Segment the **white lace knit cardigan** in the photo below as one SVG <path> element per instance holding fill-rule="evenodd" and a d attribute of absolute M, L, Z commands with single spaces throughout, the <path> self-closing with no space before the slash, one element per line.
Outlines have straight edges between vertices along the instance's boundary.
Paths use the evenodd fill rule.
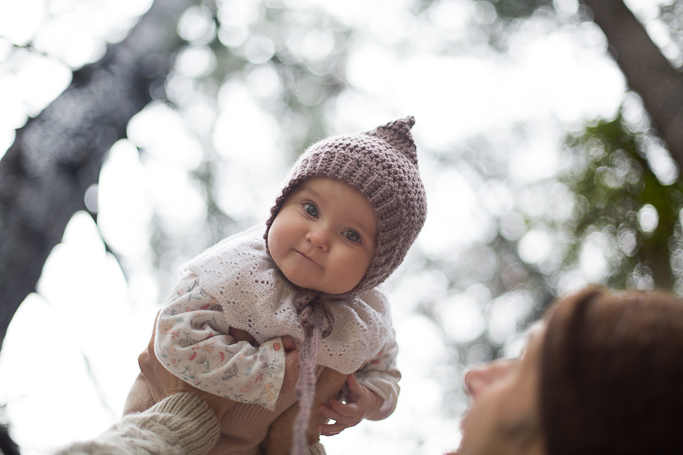
<path fill-rule="evenodd" d="M 276 268 L 266 249 L 263 237 L 265 226 L 257 226 L 227 238 L 205 251 L 190 262 L 186 267 L 198 276 L 200 286 L 222 306 L 228 325 L 249 332 L 258 344 L 276 337 L 286 335 L 292 336 L 299 347 L 304 337 L 293 302 L 296 288 L 288 282 Z M 335 319 L 335 327 L 330 336 L 322 340 L 318 352 L 316 364 L 330 367 L 345 374 L 354 372 L 379 352 L 388 338 L 391 330 L 391 318 L 386 295 L 380 290 L 375 288 L 351 298 L 326 302 Z"/>

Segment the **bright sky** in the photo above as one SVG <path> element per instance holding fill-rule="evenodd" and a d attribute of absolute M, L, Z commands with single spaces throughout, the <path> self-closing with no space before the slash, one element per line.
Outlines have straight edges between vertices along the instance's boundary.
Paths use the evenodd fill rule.
<path fill-rule="evenodd" d="M 220 208 L 246 224 L 261 220 L 287 167 L 278 148 L 279 125 L 258 103 L 278 84 L 265 64 L 244 83 L 233 81 L 221 86 L 217 100 L 194 98 L 183 113 L 153 103 L 135 117 L 129 127 L 129 139 L 116 143 L 102 172 L 99 188 L 99 228 L 86 213 L 74 216 L 61 243 L 49 257 L 37 290 L 22 305 L 12 322 L 0 356 L 0 403 L 7 403 L 4 417 L 12 423 L 12 433 L 27 455 L 38 454 L 70 441 L 92 437 L 119 418 L 129 386 L 137 373 L 137 356 L 149 339 L 153 317 L 162 296 L 156 295 L 149 246 L 151 206 L 179 238 L 190 233 L 203 218 L 203 192 L 187 175 L 201 160 L 201 145 L 194 134 L 214 124 L 213 145 L 226 162 L 216 171 L 224 183 L 215 195 Z M 614 62 L 605 55 L 606 42 L 598 29 L 590 24 L 550 28 L 542 19 L 528 22 L 511 41 L 510 53 L 501 57 L 486 49 L 458 57 L 439 55 L 429 42 L 429 32 L 457 38 L 471 15 L 485 22 L 488 9 L 467 0 L 444 0 L 431 30 L 422 30 L 407 11 L 410 0 L 364 1 L 291 0 L 284 3 L 299 9 L 312 2 L 330 9 L 341 21 L 361 26 L 368 32 L 353 45 L 347 76 L 355 90 L 342 94 L 334 106 L 334 133 L 352 133 L 410 114 L 417 118 L 413 132 L 419 146 L 432 151 L 446 150 L 480 133 L 505 144 L 511 130 L 524 121 L 534 126 L 538 134 L 508 151 L 515 156 L 509 180 L 527 182 L 551 176 L 558 170 L 560 145 L 566 130 L 580 127 L 587 119 L 612 116 L 625 97 L 625 82 Z M 149 0 L 102 0 L 96 3 L 73 0 L 0 0 L 0 157 L 13 141 L 14 131 L 53 100 L 70 82 L 69 66 L 80 66 L 102 55 L 105 40 L 115 41 L 150 4 Z M 325 442 L 329 455 L 346 454 L 362 445 L 362 453 L 441 453 L 458 446 L 458 420 L 445 418 L 440 411 L 441 390 L 449 386 L 426 374 L 443 360 L 447 342 L 432 322 L 412 311 L 420 297 L 415 293 L 446 296 L 446 279 L 438 270 L 390 282 L 403 377 L 400 405 L 391 419 L 362 426 Z M 495 184 L 478 181 L 465 167 L 442 172 L 433 155 L 422 155 L 421 171 L 429 199 L 429 218 L 417 245 L 434 256 L 456 253 L 462 246 L 491 236 L 490 213 L 507 214 L 512 204 Z M 479 303 L 490 300 L 486 290 L 475 286 L 462 293 L 447 295 L 439 304 L 454 328 L 452 341 L 470 341 L 485 328 Z M 515 331 L 515 321 L 525 315 L 531 305 L 524 295 L 512 295 L 491 303 L 492 337 L 505 341 Z M 520 243 L 520 255 L 530 262 L 542 261 L 554 250 L 553 237 L 541 229 L 531 230 Z M 406 35 L 424 37 L 424 51 L 401 57 L 386 47 Z M 658 1 L 630 0 L 630 4 L 668 46 L 655 21 Z M 129 287 L 115 258 L 106 253 L 97 229 L 127 260 Z M 34 38 L 35 46 L 53 58 L 22 51 L 10 59 L 11 43 L 22 44 Z M 604 272 L 598 260 L 589 258 L 589 275 L 576 278 L 579 283 Z M 577 7 L 574 0 L 555 0 L 560 10 L 571 16 Z M 303 38 L 291 44 L 304 52 L 321 51 Z M 210 66 L 212 61 L 199 52 L 183 57 Z M 171 88 L 182 95 L 185 78 L 177 78 Z M 433 336 L 414 344 L 414 332 Z M 141 161 L 135 146 L 145 146 L 146 152 Z M 513 233 L 515 220 L 511 211 L 509 229 Z M 488 195 L 482 210 L 480 191 Z M 315 39 L 324 48 L 324 35 Z"/>

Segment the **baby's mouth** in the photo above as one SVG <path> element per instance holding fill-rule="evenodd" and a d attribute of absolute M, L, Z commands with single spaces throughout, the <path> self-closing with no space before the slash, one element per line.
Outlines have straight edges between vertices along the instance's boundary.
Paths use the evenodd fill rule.
<path fill-rule="evenodd" d="M 314 263 L 314 264 L 319 266 L 319 264 L 317 262 L 307 255 L 298 250 L 295 250 L 297 253 L 306 259 Z"/>

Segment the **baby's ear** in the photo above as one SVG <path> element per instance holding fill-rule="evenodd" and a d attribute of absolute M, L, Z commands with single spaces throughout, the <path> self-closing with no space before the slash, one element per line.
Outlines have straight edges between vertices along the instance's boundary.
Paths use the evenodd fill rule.
<path fill-rule="evenodd" d="M 417 167 L 417 158 L 416 147 L 410 131 L 415 122 L 414 117 L 409 116 L 404 118 L 396 120 L 367 132 L 365 134 L 377 137 L 383 140 L 407 157 Z"/>

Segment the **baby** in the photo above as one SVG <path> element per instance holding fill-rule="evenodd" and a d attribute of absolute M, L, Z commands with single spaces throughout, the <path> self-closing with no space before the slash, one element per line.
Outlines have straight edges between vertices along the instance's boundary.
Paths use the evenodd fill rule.
<path fill-rule="evenodd" d="M 223 240 L 188 263 L 180 282 L 157 317 L 154 346 L 155 357 L 172 373 L 200 389 L 237 402 L 221 421 L 221 437 L 211 453 L 251 454 L 289 452 L 290 447 L 278 447 L 268 432 L 296 409 L 293 453 L 324 453 L 322 445 L 305 437 L 314 401 L 317 405 L 316 380 L 326 368 L 349 376 L 346 404 L 334 399 L 313 410 L 337 422 L 315 428 L 325 434 L 334 434 L 367 418 L 379 421 L 392 413 L 397 401 L 399 373 L 395 366 L 396 347 L 386 295 L 377 287 L 399 266 L 422 227 L 426 216 L 426 198 L 418 170 L 416 151 L 410 131 L 415 119 L 407 117 L 361 134 L 329 138 L 312 145 L 294 165 L 266 223 Z M 140 374 L 131 391 L 125 413 L 140 411 L 154 405 L 154 378 Z M 296 393 L 291 390 L 298 372 Z"/>

